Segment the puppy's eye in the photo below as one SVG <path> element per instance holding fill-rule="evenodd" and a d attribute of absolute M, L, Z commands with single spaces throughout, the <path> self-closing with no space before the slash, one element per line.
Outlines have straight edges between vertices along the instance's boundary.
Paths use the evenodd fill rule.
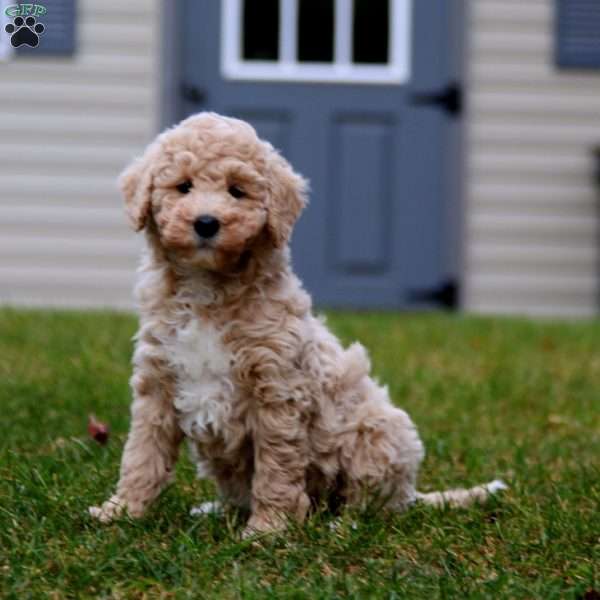
<path fill-rule="evenodd" d="M 188 180 L 185 180 L 185 181 L 177 185 L 176 188 L 181 194 L 187 194 L 192 189 L 193 185 L 192 181 Z"/>
<path fill-rule="evenodd" d="M 232 196 L 237 199 L 244 197 L 246 195 L 244 191 L 236 185 L 233 185 L 228 188 L 228 193 Z"/>

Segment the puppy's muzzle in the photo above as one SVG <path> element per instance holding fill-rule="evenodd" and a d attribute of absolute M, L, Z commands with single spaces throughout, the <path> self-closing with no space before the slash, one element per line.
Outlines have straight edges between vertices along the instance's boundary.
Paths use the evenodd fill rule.
<path fill-rule="evenodd" d="M 209 239 L 215 236 L 219 230 L 220 226 L 220 222 L 216 218 L 211 215 L 202 215 L 196 219 L 194 223 L 194 229 L 199 236 L 203 239 Z"/>

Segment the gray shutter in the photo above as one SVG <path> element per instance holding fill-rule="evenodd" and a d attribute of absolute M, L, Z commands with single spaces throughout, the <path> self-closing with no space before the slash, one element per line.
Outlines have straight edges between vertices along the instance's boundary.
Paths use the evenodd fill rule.
<path fill-rule="evenodd" d="M 45 31 L 40 37 L 39 45 L 35 48 L 24 46 L 19 47 L 16 51 L 18 55 L 30 55 L 34 56 L 47 55 L 69 55 L 75 52 L 76 0 L 42 0 L 41 4 L 47 9 L 47 13 L 36 19 L 45 26 Z"/>
<path fill-rule="evenodd" d="M 556 25 L 556 58 L 558 66 L 580 68 L 600 68 L 600 0 L 557 0 Z"/>

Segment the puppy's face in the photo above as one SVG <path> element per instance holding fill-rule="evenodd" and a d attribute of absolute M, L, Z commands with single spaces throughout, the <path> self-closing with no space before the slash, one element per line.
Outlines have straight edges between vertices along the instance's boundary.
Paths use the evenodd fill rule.
<path fill-rule="evenodd" d="M 169 257 L 179 263 L 211 270 L 227 270 L 234 267 L 246 251 L 251 249 L 266 228 L 268 212 L 266 199 L 267 189 L 265 180 L 252 161 L 245 160 L 231 147 L 226 157 L 222 155 L 209 161 L 199 160 L 192 144 L 192 148 L 184 146 L 177 149 L 166 165 L 155 175 L 151 203 L 152 217 L 156 225 L 160 240 Z"/>
<path fill-rule="evenodd" d="M 229 271 L 236 268 L 245 256 L 260 244 L 276 248 L 287 244 L 293 224 L 304 206 L 305 182 L 270 145 L 258 139 L 254 130 L 244 122 L 204 112 L 185 121 L 175 128 L 162 134 L 143 156 L 125 171 L 120 180 L 128 214 L 136 231 L 146 227 L 152 219 L 160 243 L 169 259 L 183 266 L 196 267 L 213 271 Z"/>

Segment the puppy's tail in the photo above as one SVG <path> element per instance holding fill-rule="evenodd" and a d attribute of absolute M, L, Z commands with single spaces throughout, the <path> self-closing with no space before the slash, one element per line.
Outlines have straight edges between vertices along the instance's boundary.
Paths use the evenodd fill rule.
<path fill-rule="evenodd" d="M 458 507 L 466 507 L 476 503 L 480 503 L 485 501 L 492 495 L 499 491 L 509 488 L 502 480 L 494 480 L 492 482 L 467 489 L 455 489 L 451 490 L 426 493 L 421 493 L 417 492 L 416 497 L 417 501 L 440 508 L 447 506 L 455 508 Z"/>

